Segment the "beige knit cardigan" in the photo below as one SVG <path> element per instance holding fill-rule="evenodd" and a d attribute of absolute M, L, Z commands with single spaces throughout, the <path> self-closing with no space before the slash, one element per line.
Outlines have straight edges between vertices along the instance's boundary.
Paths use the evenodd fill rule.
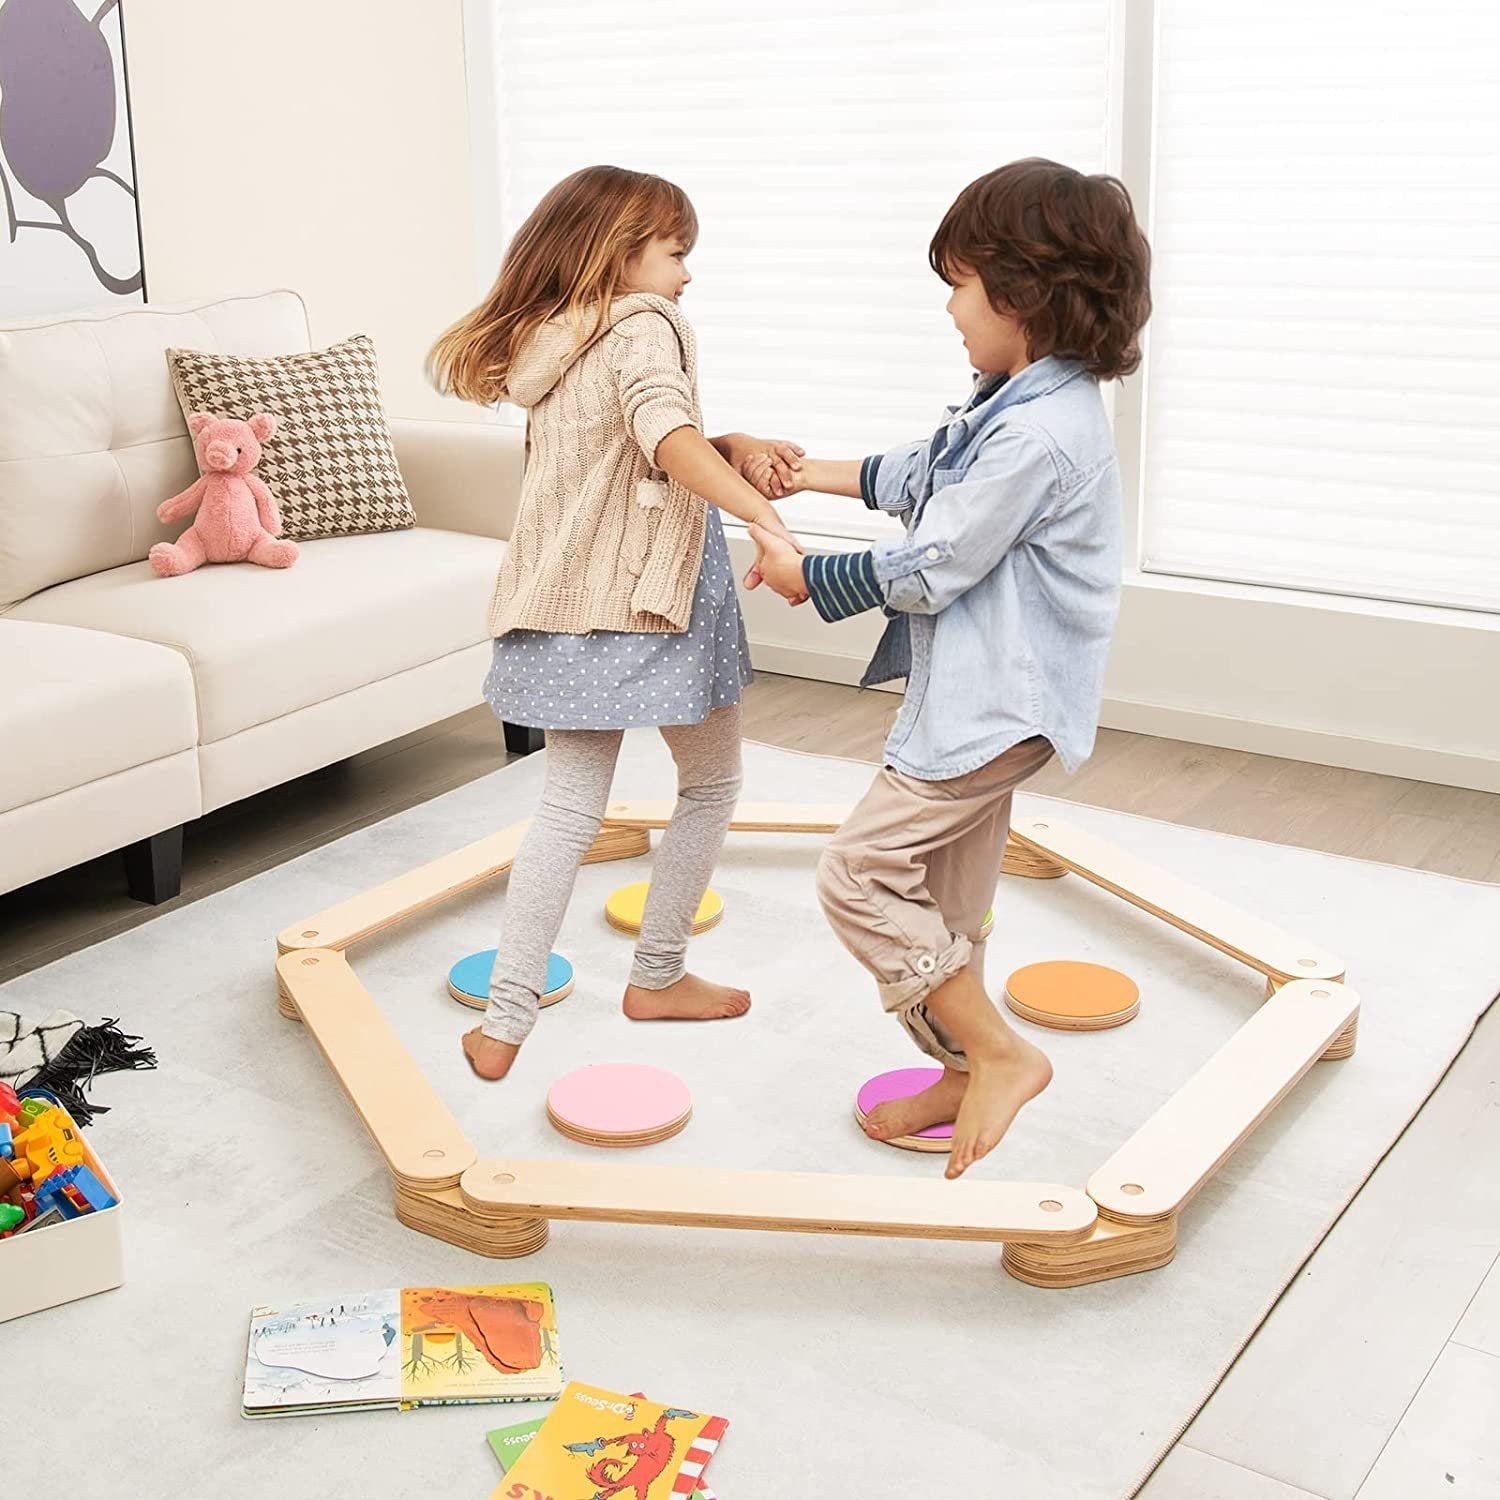
<path fill-rule="evenodd" d="M 489 606 L 488 627 L 495 638 L 519 628 L 574 634 L 597 630 L 680 633 L 687 628 L 703 550 L 706 503 L 653 466 L 660 440 L 684 424 L 703 429 L 697 389 L 696 338 L 674 302 L 653 294 L 633 293 L 612 301 L 606 330 L 582 349 L 574 348 L 572 331 L 563 319 L 549 320 L 521 354 L 507 380 L 507 398 L 528 407 L 525 467 L 517 522 Z"/>

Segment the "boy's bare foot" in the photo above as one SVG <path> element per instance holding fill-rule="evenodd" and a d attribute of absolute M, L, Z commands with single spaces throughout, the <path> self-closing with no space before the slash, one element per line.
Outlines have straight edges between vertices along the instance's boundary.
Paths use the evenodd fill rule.
<path fill-rule="evenodd" d="M 871 1139 L 882 1141 L 916 1134 L 933 1126 L 955 1121 L 968 1088 L 969 1074 L 944 1067 L 942 1078 L 930 1087 L 908 1098 L 883 1103 L 868 1113 L 862 1123 L 862 1128 Z"/>
<path fill-rule="evenodd" d="M 739 1017 L 749 1010 L 751 1002 L 749 992 L 740 989 L 714 984 L 691 974 L 686 974 L 678 982 L 663 989 L 648 989 L 632 985 L 627 985 L 622 1006 L 625 1015 L 634 1020 L 674 1019 L 679 1020 L 707 1020 Z"/>
<path fill-rule="evenodd" d="M 928 995 L 925 1007 L 967 1056 L 970 1066 L 969 1081 L 954 1123 L 953 1142 L 945 1175 L 952 1180 L 994 1149 L 1023 1106 L 1045 1089 L 1052 1079 L 1052 1066 L 1044 1054 L 1009 1027 L 974 975 L 966 969 Z"/>
<path fill-rule="evenodd" d="M 520 1049 L 518 1044 L 506 1043 L 487 1036 L 479 1026 L 464 1034 L 462 1041 L 463 1049 L 474 1072 L 482 1078 L 492 1081 L 504 1078 L 509 1071 Z"/>
<path fill-rule="evenodd" d="M 967 1168 L 994 1149 L 1022 1107 L 1045 1089 L 1052 1079 L 1052 1067 L 1044 1053 L 1018 1037 L 1015 1046 L 987 1057 L 972 1049 L 967 1052 L 971 1068 L 969 1086 L 955 1122 L 953 1140 L 945 1175 L 949 1180 L 959 1177 Z"/>

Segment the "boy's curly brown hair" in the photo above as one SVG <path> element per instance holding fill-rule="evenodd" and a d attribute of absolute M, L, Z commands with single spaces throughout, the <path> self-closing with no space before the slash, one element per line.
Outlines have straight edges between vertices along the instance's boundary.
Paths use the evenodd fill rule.
<path fill-rule="evenodd" d="M 1139 333 L 1150 315 L 1150 247 L 1136 222 L 1129 192 L 1119 180 L 1109 175 L 1087 175 L 1052 161 L 1036 158 L 1013 162 L 969 184 L 951 206 L 930 243 L 929 260 L 935 272 L 951 286 L 956 273 L 977 272 L 993 307 L 1016 317 L 1025 331 L 1032 360 L 1053 354 L 1082 361 L 1098 379 L 1130 375 L 1140 364 Z"/>

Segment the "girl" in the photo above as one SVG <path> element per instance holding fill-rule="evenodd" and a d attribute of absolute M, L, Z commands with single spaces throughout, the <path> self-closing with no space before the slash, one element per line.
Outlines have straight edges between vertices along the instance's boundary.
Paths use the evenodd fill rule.
<path fill-rule="evenodd" d="M 792 541 L 768 501 L 736 471 L 754 455 L 771 452 L 786 466 L 800 462 L 801 449 L 735 434 L 709 440 L 702 435 L 694 335 L 678 308 L 697 231 L 696 214 L 682 189 L 655 176 L 600 165 L 579 171 L 553 188 L 517 232 L 487 300 L 440 337 L 429 360 L 438 389 L 484 404 L 507 398 L 529 410 L 520 511 L 488 611 L 494 656 L 484 695 L 502 720 L 547 730 L 546 789 L 510 874 L 505 923 L 484 1022 L 462 1038 L 472 1069 L 485 1079 L 503 1078 L 535 1022 L 548 963 L 581 863 L 600 827 L 624 729 L 658 725 L 677 765 L 678 802 L 661 844 L 623 1009 L 632 1019 L 715 1019 L 745 1014 L 750 995 L 688 974 L 683 960 L 692 922 L 725 839 L 740 785 L 740 699 L 752 674 L 718 508 Z"/>

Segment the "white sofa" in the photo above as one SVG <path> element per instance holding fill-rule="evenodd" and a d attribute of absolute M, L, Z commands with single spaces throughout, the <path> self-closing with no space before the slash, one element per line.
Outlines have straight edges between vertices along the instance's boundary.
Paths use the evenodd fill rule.
<path fill-rule="evenodd" d="M 280 291 L 170 309 L 142 308 L 0 325 L 0 892 L 113 849 L 126 849 L 132 892 L 151 901 L 175 894 L 183 824 L 207 812 L 477 704 L 488 655 L 485 609 L 519 494 L 524 439 L 518 430 L 461 422 L 392 420 L 397 456 L 420 523 L 414 530 L 310 541 L 290 570 L 208 565 L 183 578 L 158 579 L 144 560 L 151 545 L 182 529 L 158 525 L 154 508 L 197 476 L 193 451 L 168 373 L 164 350 L 176 346 L 252 355 L 284 354 L 310 348 L 306 310 L 296 293 Z M 507 733 L 513 749 L 531 748 L 529 735 Z"/>

